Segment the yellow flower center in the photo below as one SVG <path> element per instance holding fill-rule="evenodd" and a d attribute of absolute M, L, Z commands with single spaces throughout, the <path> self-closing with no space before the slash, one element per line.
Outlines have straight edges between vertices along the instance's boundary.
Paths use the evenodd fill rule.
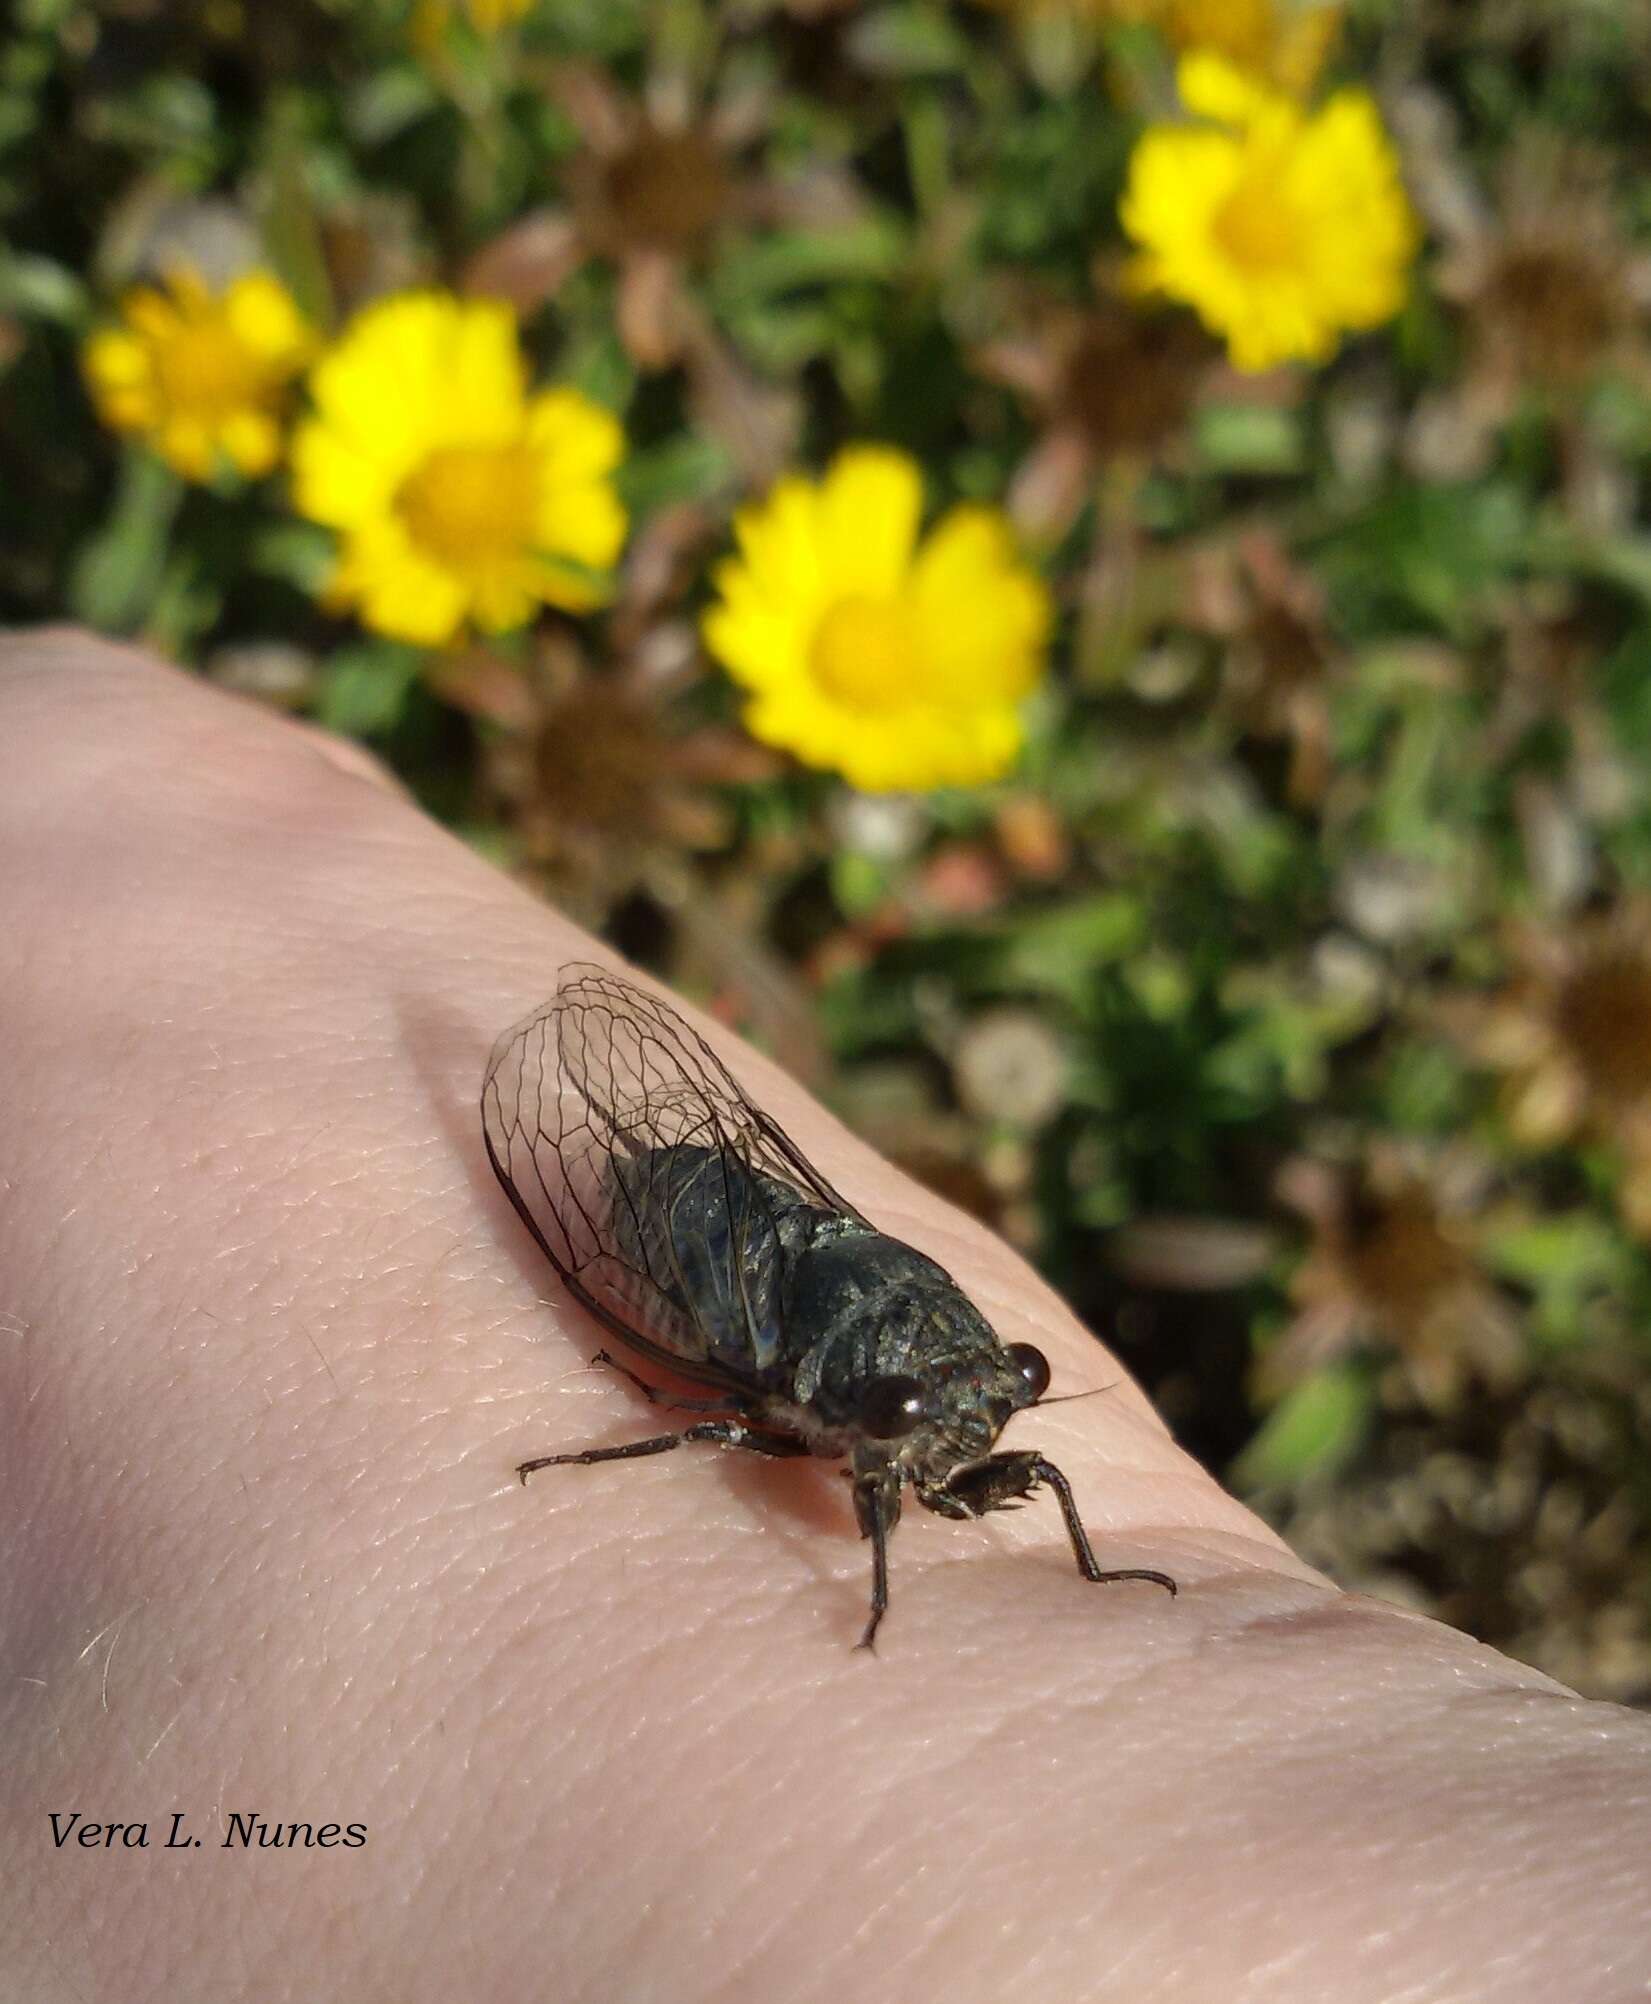
<path fill-rule="evenodd" d="M 261 366 L 220 315 L 181 323 L 168 338 L 154 345 L 153 362 L 156 380 L 164 403 L 173 410 L 188 410 L 210 417 L 225 414 L 259 401 L 267 387 Z"/>
<path fill-rule="evenodd" d="M 831 605 L 817 624 L 810 655 L 810 667 L 815 680 L 825 693 L 844 707 L 865 712 L 884 712 L 900 708 L 911 700 L 919 666 L 918 640 L 909 610 L 897 600 L 875 599 L 858 595 L 841 599 Z"/>
<path fill-rule="evenodd" d="M 534 543 L 539 484 L 539 462 L 524 445 L 443 448 L 434 451 L 402 482 L 396 502 L 411 537 L 429 556 L 452 569 L 465 570 L 494 559 L 516 555 Z"/>
<path fill-rule="evenodd" d="M 1216 212 L 1213 223 L 1214 238 L 1235 264 L 1248 271 L 1275 272 L 1301 266 L 1304 258 L 1298 216 L 1280 192 L 1278 174 L 1251 168 Z M 1277 165 L 1276 159 L 1269 159 L 1269 171 Z"/>

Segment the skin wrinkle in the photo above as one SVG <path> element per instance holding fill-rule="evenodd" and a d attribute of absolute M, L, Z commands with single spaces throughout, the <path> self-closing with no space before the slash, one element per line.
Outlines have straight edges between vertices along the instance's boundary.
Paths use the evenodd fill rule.
<path fill-rule="evenodd" d="M 1068 1473 L 1098 1538 L 1183 1577 L 1183 1599 L 1080 1582 L 1045 1497 L 1013 1522 L 903 1524 L 894 1545 L 894 1606 L 876 1663 L 854 1656 L 867 1564 L 831 1467 L 680 1454 L 522 1489 L 510 1471 L 523 1455 L 656 1431 L 656 1415 L 618 1379 L 591 1398 L 594 1336 L 522 1235 L 481 1154 L 476 1099 L 485 1051 L 589 946 L 372 781 L 345 777 L 287 724 L 129 656 L 67 638 L 0 672 L 0 918 L 17 947 L 0 1051 L 0 1249 L 7 1313 L 33 1330 L 22 1409 L 0 1397 L 0 1460 L 26 1509 L 0 1520 L 0 1624 L 11 1680 L 0 1680 L 0 1963 L 32 2003 L 83 1993 L 189 1996 L 187 1971 L 212 1966 L 216 1996 L 428 1999 L 518 1992 L 526 1968 L 548 1994 L 636 1999 L 832 1998 L 850 1991 L 995 1999 L 1036 1966 L 1042 1995 L 1130 2004 L 1472 1998 L 1614 2004 L 1651 1974 L 1631 1864 L 1651 1851 L 1651 1731 L 1406 1614 L 1338 1600 L 1184 1460 L 1110 1360 L 981 1228 L 905 1187 L 766 1062 L 707 1032 L 833 1182 L 955 1272 L 1006 1336 L 1048 1349 L 1060 1391 L 1119 1380 L 1119 1390 L 1016 1423 Z M 366 1852 L 164 1858 L 111 1855 L 80 1876 L 36 1832 L 66 1794 L 104 1813 L 366 1817 Z M 120 1039 L 119 1146 L 84 1085 L 84 1053 Z M 96 1629 L 141 1604 L 121 1630 L 102 1713 L 100 1655 L 68 1665 Z M 248 1947 L 226 1970 L 225 1925 Z"/>

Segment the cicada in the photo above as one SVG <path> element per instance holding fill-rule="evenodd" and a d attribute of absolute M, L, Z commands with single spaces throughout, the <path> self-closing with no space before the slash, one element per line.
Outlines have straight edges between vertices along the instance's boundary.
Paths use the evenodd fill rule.
<path fill-rule="evenodd" d="M 551 999 L 497 1041 L 486 1068 L 481 1101 L 487 1152 L 507 1196 L 572 1295 L 642 1363 L 705 1387 L 710 1397 L 678 1400 L 627 1370 L 653 1402 L 707 1415 L 682 1429 L 619 1445 L 545 1455 L 518 1466 L 523 1481 L 542 1467 L 626 1460 L 701 1441 L 777 1456 L 846 1458 L 858 1525 L 872 1552 L 871 1611 L 860 1642 L 869 1649 L 889 1604 L 887 1547 L 908 1487 L 924 1507 L 952 1519 L 974 1519 L 1048 1486 L 1057 1498 L 1080 1571 L 1089 1582 L 1144 1581 L 1177 1591 L 1166 1573 L 1099 1566 L 1064 1474 L 1037 1450 L 994 1451 L 1008 1420 L 1041 1400 L 1051 1380 L 1046 1356 L 1029 1342 L 1004 1343 L 950 1275 L 928 1255 L 880 1230 L 822 1176 L 775 1120 L 749 1097 L 708 1044 L 656 995 L 593 964 L 567 966 Z"/>

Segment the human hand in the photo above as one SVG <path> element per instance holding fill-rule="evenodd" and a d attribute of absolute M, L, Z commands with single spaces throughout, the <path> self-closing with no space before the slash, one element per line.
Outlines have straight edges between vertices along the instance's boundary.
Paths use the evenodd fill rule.
<path fill-rule="evenodd" d="M 1651 1721 L 1591 1702 L 1443 1627 L 1334 1591 L 1180 1453 L 1114 1363 L 1004 1247 L 878 1161 L 761 1058 L 708 1033 L 815 1162 L 880 1224 L 943 1261 L 1009 1340 L 1043 1347 L 1060 1390 L 1117 1389 L 1014 1421 L 1006 1444 L 1039 1445 L 1068 1472 L 1102 1564 L 1164 1568 L 1182 1592 L 1081 1582 L 1051 1499 L 968 1526 L 908 1512 L 892 1544 L 893 1604 L 876 1659 L 857 1651 L 869 1573 L 844 1486 L 825 1462 L 770 1464 L 711 1450 L 515 1480 L 523 1458 L 658 1431 L 657 1415 L 618 1377 L 586 1368 L 601 1339 L 530 1244 L 486 1166 L 476 1100 L 489 1044 L 593 946 L 419 816 L 358 754 L 89 637 L 13 636 L 0 656 L 0 937 L 7 941 L 0 1139 L 0 1961 L 18 1998 L 806 1999 L 1295 2000 L 1620 2000 L 1651 1986 Z M 365 1843 L 276 1849 L 222 1843 L 230 1817 L 365 1827 Z M 53 1842 L 71 1816 L 148 1825 L 148 1849 Z"/>

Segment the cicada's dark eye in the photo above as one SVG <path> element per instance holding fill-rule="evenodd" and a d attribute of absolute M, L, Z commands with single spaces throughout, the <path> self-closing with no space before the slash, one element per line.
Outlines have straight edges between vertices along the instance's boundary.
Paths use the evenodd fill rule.
<path fill-rule="evenodd" d="M 880 1440 L 895 1440 L 909 1435 L 923 1421 L 925 1405 L 923 1386 L 916 1378 L 906 1375 L 891 1375 L 872 1381 L 859 1402 L 858 1424 L 870 1437 Z"/>
<path fill-rule="evenodd" d="M 1051 1380 L 1051 1370 L 1047 1359 L 1039 1349 L 1029 1344 L 1011 1344 L 1006 1352 L 1011 1369 L 1026 1388 L 1023 1403 L 1029 1405 L 1034 1404 L 1048 1388 Z"/>

